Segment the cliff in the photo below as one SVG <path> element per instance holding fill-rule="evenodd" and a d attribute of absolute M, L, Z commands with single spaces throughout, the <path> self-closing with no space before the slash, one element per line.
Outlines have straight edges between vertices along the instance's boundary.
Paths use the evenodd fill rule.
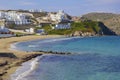
<path fill-rule="evenodd" d="M 90 13 L 83 15 L 81 18 L 82 21 L 86 20 L 90 20 L 95 21 L 103 22 L 107 29 L 108 28 L 109 29 L 113 32 L 118 35 L 120 35 L 120 14 L 106 13 Z"/>

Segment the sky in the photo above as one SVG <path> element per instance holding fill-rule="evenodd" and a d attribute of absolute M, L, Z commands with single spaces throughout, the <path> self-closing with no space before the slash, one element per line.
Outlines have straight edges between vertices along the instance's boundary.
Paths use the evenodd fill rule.
<path fill-rule="evenodd" d="M 42 9 L 42 10 L 51 12 L 52 11 L 64 10 L 67 13 L 73 16 L 79 16 L 87 13 L 94 12 L 103 12 L 116 13 L 120 13 L 120 0 L 0 0 L 0 9 L 3 9 L 1 10 L 6 9 Z"/>

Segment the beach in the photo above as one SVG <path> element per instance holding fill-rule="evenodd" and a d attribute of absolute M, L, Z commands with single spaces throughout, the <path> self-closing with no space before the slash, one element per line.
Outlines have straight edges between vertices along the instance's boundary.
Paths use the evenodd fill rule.
<path fill-rule="evenodd" d="M 119 51 L 120 43 L 119 44 L 120 37 L 118 36 L 113 36 L 93 37 L 87 37 L 83 38 L 79 37 L 75 37 L 67 38 L 63 36 L 55 35 L 46 35 L 42 36 L 30 35 L 32 36 L 13 37 L 0 39 L 0 80 L 16 80 L 20 78 L 20 80 L 58 80 L 56 79 L 65 80 L 63 79 L 80 80 L 80 79 L 87 80 L 88 78 L 91 80 L 99 80 L 103 79 L 108 80 L 119 80 L 120 78 L 120 63 L 119 65 L 120 57 Z M 37 67 L 32 73 L 33 68 L 36 64 L 37 61 Z M 55 55 L 57 54 L 64 54 L 62 55 Z M 30 48 L 29 45 L 33 45 Z M 17 44 L 15 43 L 18 42 Z M 31 52 L 34 51 L 36 52 Z M 67 55 L 70 54 L 72 55 Z"/>
<path fill-rule="evenodd" d="M 0 39 L 0 55 L 1 53 L 0 58 L 0 64 L 3 64 L 1 65 L 0 66 L 0 80 L 9 80 L 10 75 L 15 72 L 15 71 L 17 68 L 18 67 L 24 62 L 29 60 L 33 58 L 42 54 L 45 54 L 42 52 L 27 52 L 14 50 L 10 49 L 11 44 L 13 43 L 26 41 L 39 39 L 54 38 L 58 38 L 63 36 L 57 35 L 43 35 L 39 36 L 35 35 L 31 35 L 29 36 L 16 37 L 4 38 Z"/>

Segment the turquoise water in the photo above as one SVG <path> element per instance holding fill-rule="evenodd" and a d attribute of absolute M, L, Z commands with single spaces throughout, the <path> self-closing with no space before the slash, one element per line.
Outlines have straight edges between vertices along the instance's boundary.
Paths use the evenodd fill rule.
<path fill-rule="evenodd" d="M 27 51 L 37 51 L 41 50 L 50 51 L 50 50 L 64 52 L 71 52 L 74 54 L 68 55 L 44 55 L 35 59 L 39 59 L 38 60 L 36 60 L 32 63 L 37 62 L 37 67 L 28 74 L 29 75 L 24 76 L 23 75 L 21 79 L 15 79 L 18 80 L 120 80 L 120 37 L 118 36 L 109 36 L 105 37 L 100 37 L 82 38 L 65 38 L 40 40 L 31 41 L 27 42 L 18 43 L 13 46 L 17 46 L 13 48 L 15 49 Z M 13 74 L 12 79 L 13 80 L 18 77 L 18 73 L 22 73 L 24 72 L 21 72 L 26 70 L 26 67 L 29 67 L 27 68 L 28 70 L 30 66 L 27 65 L 30 63 L 25 63 L 20 70 L 16 71 L 16 72 L 17 73 Z"/>
<path fill-rule="evenodd" d="M 107 36 L 109 37 L 98 37 L 82 38 L 78 37 L 70 38 L 64 38 L 60 39 L 62 38 L 54 39 L 38 40 L 31 41 L 19 43 L 15 44 L 16 48 L 15 46 L 15 49 L 26 51 L 41 51 L 39 50 L 47 51 L 51 51 L 66 52 L 70 52 L 79 54 L 88 53 L 93 53 L 107 55 L 107 54 L 110 55 L 119 55 L 120 49 L 120 37 L 113 36 L 111 37 Z"/>

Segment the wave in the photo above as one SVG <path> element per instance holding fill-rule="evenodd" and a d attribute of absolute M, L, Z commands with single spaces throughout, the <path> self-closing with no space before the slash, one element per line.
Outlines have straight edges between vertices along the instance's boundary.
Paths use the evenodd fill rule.
<path fill-rule="evenodd" d="M 37 47 L 37 45 L 28 45 L 28 47 Z"/>
<path fill-rule="evenodd" d="M 36 66 L 38 63 L 39 58 L 35 58 L 31 63 L 30 65 L 30 69 L 27 71 L 26 71 L 23 73 L 17 76 L 16 79 L 13 80 L 23 80 L 23 78 L 29 75 L 36 67 Z"/>
<path fill-rule="evenodd" d="M 46 43 L 59 41 L 69 40 L 79 38 L 83 38 L 81 37 L 72 37 L 66 38 L 68 37 L 64 38 L 58 38 L 46 39 L 39 42 L 40 43 Z"/>
<path fill-rule="evenodd" d="M 47 51 L 43 49 L 43 46 L 48 45 L 49 48 L 49 43 L 52 44 L 52 43 L 56 43 L 72 40 L 70 39 L 75 39 L 82 38 L 84 37 L 66 37 L 62 38 L 55 38 L 41 39 L 28 41 L 18 42 L 11 44 L 10 50 L 19 51 L 24 51 L 29 52 L 38 51 L 42 50 L 40 51 Z M 23 46 L 23 47 L 22 48 L 22 46 Z M 26 46 L 26 47 L 25 48 L 25 46 Z M 51 50 L 50 49 L 50 51 L 51 51 Z"/>
<path fill-rule="evenodd" d="M 10 44 L 10 48 L 8 49 L 13 50 L 20 50 L 15 46 L 20 42 L 15 42 L 17 43 Z"/>
<path fill-rule="evenodd" d="M 18 73 L 18 77 L 17 75 L 15 79 L 13 77 L 13 80 L 24 80 L 25 77 L 29 75 L 32 71 L 34 71 L 39 63 L 38 60 L 39 62 L 40 58 L 44 57 L 42 56 L 40 56 L 36 58 L 32 61 L 31 60 L 30 67 L 27 71 L 23 72 L 25 73 L 20 72 L 23 73 L 19 75 Z M 26 65 L 23 65 L 23 67 L 26 67 Z M 27 66 L 28 66 L 28 65 L 27 64 Z M 17 72 L 17 71 L 16 70 L 16 72 Z"/>

